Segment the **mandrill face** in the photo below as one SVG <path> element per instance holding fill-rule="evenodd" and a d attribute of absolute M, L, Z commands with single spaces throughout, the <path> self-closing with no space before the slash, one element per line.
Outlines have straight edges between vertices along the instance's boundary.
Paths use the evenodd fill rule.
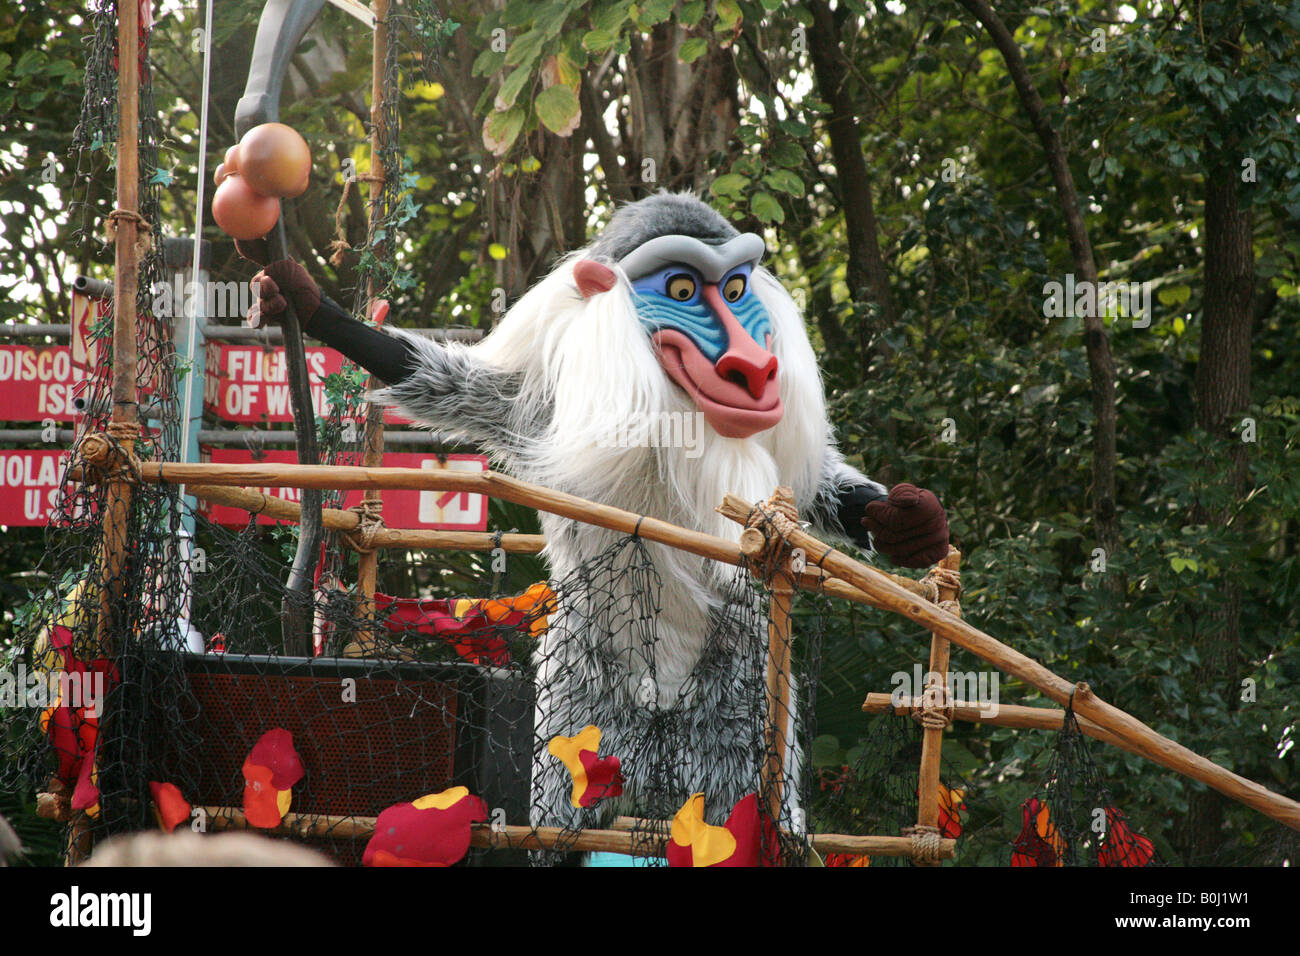
<path fill-rule="evenodd" d="M 660 235 L 637 247 L 617 262 L 631 282 L 637 314 L 656 347 L 658 358 L 667 376 L 690 396 L 715 431 L 727 438 L 746 438 L 776 425 L 784 415 L 778 387 L 778 360 L 771 350 L 772 324 L 766 308 L 750 286 L 751 275 L 765 249 L 762 238 L 753 234 L 740 234 L 720 243 L 708 243 L 687 235 Z M 574 265 L 574 276 L 584 297 L 608 290 L 616 283 L 612 269 L 587 258 Z"/>

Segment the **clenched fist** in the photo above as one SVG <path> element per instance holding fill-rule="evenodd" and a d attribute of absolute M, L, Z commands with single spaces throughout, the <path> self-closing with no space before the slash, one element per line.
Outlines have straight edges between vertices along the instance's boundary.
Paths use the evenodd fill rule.
<path fill-rule="evenodd" d="M 945 512 L 934 492 L 901 482 L 889 491 L 887 498 L 871 501 L 866 505 L 861 523 L 871 534 L 873 547 L 898 566 L 920 568 L 928 567 L 943 559 L 949 551 L 949 530 Z"/>
<path fill-rule="evenodd" d="M 312 318 L 321 306 L 321 291 L 304 268 L 293 259 L 284 259 L 266 266 L 251 281 L 258 297 L 248 315 L 248 322 L 253 327 L 258 327 L 262 321 L 274 320 L 285 311 L 286 299 L 291 302 L 304 332 L 309 326 Z"/>

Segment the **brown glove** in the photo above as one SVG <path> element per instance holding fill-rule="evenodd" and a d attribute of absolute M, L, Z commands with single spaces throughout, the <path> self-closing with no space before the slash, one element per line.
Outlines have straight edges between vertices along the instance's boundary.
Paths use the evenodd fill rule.
<path fill-rule="evenodd" d="M 250 280 L 258 296 L 248 314 L 249 325 L 256 328 L 264 321 L 273 321 L 283 314 L 288 300 L 292 305 L 304 332 L 308 329 L 321 304 L 321 291 L 304 268 L 293 259 L 284 259 L 267 266 Z"/>
<path fill-rule="evenodd" d="M 870 531 L 874 548 L 899 566 L 921 568 L 930 566 L 945 558 L 949 549 L 949 530 L 945 512 L 935 493 L 904 483 L 893 486 L 886 498 L 868 502 L 861 524 Z"/>

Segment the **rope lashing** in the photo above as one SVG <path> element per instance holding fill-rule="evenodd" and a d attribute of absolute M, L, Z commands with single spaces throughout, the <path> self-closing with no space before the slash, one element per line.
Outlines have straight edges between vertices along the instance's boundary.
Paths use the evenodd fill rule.
<path fill-rule="evenodd" d="M 351 246 L 347 239 L 346 229 L 343 222 L 349 196 L 354 182 L 385 183 L 387 179 L 382 175 L 366 174 L 359 174 L 345 178 L 344 186 L 335 215 L 335 238 L 330 244 L 331 255 L 330 259 L 331 265 L 338 266 L 342 264 L 344 256 Z"/>
<path fill-rule="evenodd" d="M 367 498 L 346 510 L 356 513 L 360 518 L 357 530 L 342 533 L 342 537 L 351 548 L 359 553 L 371 553 L 378 548 L 377 537 L 385 528 L 382 516 L 382 500 Z"/>
<path fill-rule="evenodd" d="M 131 422 L 109 422 L 104 432 L 96 432 L 85 436 L 77 446 L 76 453 L 86 464 L 99 471 L 105 480 L 116 481 L 129 481 L 137 484 L 142 482 L 140 463 L 134 452 L 134 446 L 141 433 L 140 424 Z"/>
<path fill-rule="evenodd" d="M 911 854 L 914 860 L 922 862 L 935 862 L 941 860 L 942 840 L 939 828 L 934 826 L 916 825 L 902 829 L 902 834 L 911 838 Z"/>
<path fill-rule="evenodd" d="M 764 576 L 770 579 L 780 565 L 790 537 L 800 526 L 792 490 L 785 487 L 778 487 L 774 493 L 765 501 L 755 506 L 748 516 L 741 537 L 742 552 L 757 562 L 764 570 Z"/>
<path fill-rule="evenodd" d="M 937 604 L 946 610 L 950 610 L 958 604 L 962 591 L 960 571 L 936 565 L 930 569 L 920 581 L 926 592 L 924 597 L 931 603 Z M 955 596 L 951 601 L 939 601 L 941 589 L 947 589 L 953 591 Z"/>
<path fill-rule="evenodd" d="M 946 729 L 953 721 L 955 714 L 955 704 L 949 695 L 946 683 L 941 682 L 928 685 L 923 692 L 920 707 L 913 709 L 911 716 L 925 729 L 941 730 Z"/>
<path fill-rule="evenodd" d="M 129 221 L 135 223 L 137 232 L 135 246 L 135 253 L 138 258 L 144 258 L 150 251 L 152 244 L 152 231 L 150 223 L 137 212 L 118 208 L 113 210 L 105 219 L 105 231 L 108 242 L 113 245 L 116 241 L 119 221 Z"/>

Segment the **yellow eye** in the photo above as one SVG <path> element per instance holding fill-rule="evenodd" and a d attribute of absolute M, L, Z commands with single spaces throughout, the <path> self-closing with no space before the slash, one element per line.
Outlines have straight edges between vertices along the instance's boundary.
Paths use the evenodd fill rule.
<path fill-rule="evenodd" d="M 744 293 L 746 286 L 746 281 L 744 275 L 733 275 L 725 284 L 723 288 L 723 295 L 727 302 L 736 302 Z"/>
<path fill-rule="evenodd" d="M 679 274 L 671 277 L 667 283 L 667 294 L 675 300 L 685 302 L 693 298 L 696 291 L 696 283 L 689 275 Z"/>

